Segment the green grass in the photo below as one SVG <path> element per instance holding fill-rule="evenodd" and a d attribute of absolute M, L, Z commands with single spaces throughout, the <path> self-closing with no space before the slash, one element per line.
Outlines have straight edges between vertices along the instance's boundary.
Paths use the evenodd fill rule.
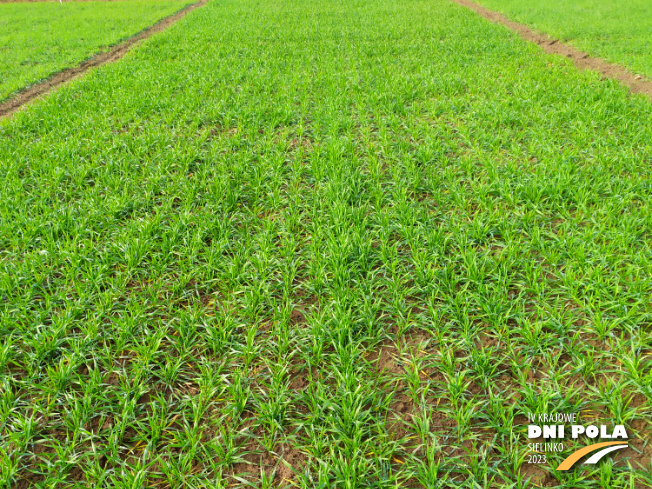
<path fill-rule="evenodd" d="M 625 2 L 610 0 L 477 0 L 484 6 L 504 13 L 514 20 L 527 24 L 558 39 L 570 43 L 591 54 L 626 66 L 635 72 L 652 78 L 652 3 L 646 0 L 629 0 Z"/>
<path fill-rule="evenodd" d="M 162 18 L 173 14 L 191 1 L 134 0 L 126 2 L 72 2 L 12 3 L 0 4 L 0 100 L 6 99 L 14 92 L 61 70 L 75 65 L 106 47 L 117 43 L 143 30 Z"/>
<path fill-rule="evenodd" d="M 27 479 L 46 487 L 215 487 L 293 485 L 300 488 L 485 487 L 521 488 L 544 484 L 567 489 L 650 486 L 651 305 L 652 105 L 616 83 L 582 71 L 445 0 L 300 1 L 214 0 L 115 63 L 94 71 L 0 123 L 0 458 L 0 477 L 5 486 Z M 527 465 L 526 412 L 578 412 L 582 421 L 624 422 L 633 437 L 629 468 L 621 455 L 565 473 L 553 471 L 562 455 L 539 467 Z"/>

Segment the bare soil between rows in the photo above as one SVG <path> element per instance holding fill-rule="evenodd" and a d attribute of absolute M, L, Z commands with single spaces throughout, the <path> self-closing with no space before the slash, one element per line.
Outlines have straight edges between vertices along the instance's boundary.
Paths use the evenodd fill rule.
<path fill-rule="evenodd" d="M 196 3 L 190 5 L 169 16 L 162 19 L 155 24 L 129 38 L 121 43 L 111 46 L 109 50 L 95 55 L 75 67 L 65 69 L 53 75 L 49 78 L 33 85 L 19 92 L 9 99 L 0 103 L 0 117 L 8 116 L 18 110 L 27 103 L 76 77 L 81 76 L 92 68 L 121 59 L 138 42 L 167 29 L 193 10 L 206 4 L 208 0 L 201 0 Z"/>
<path fill-rule="evenodd" d="M 627 87 L 634 93 L 646 95 L 652 101 L 652 82 L 639 75 L 633 74 L 624 67 L 592 56 L 545 34 L 536 31 L 527 26 L 511 20 L 501 13 L 490 10 L 470 0 L 451 0 L 454 2 L 473 11 L 492 22 L 502 25 L 517 33 L 526 40 L 537 44 L 547 53 L 561 55 L 572 60 L 576 67 L 582 70 L 590 70 L 599 72 L 605 78 L 611 78 L 617 80 Z"/>

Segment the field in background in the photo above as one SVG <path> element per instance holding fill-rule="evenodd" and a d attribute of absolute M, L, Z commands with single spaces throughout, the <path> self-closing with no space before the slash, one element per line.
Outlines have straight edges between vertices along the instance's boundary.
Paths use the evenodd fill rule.
<path fill-rule="evenodd" d="M 549 56 L 510 33 L 445 0 L 213 1 L 144 43 L 122 61 L 99 68 L 0 123 L 0 463 L 0 486 L 36 482 L 55 487 L 164 487 L 289 486 L 305 488 L 403 487 L 646 487 L 650 485 L 651 305 L 652 105 L 615 83 L 575 69 L 567 60 Z M 553 471 L 564 455 L 550 456 L 547 466 L 527 465 L 526 413 L 578 412 L 583 422 L 624 423 L 632 436 L 629 463 L 620 456 L 564 473 Z"/>
<path fill-rule="evenodd" d="M 165 17 L 183 8 L 189 1 L 134 0 L 126 2 L 66 2 L 62 4 L 52 2 L 0 4 L 0 100 L 5 99 L 14 92 L 61 70 L 75 65 L 104 48 L 135 34 Z"/>
<path fill-rule="evenodd" d="M 626 1 L 598 0 L 476 0 L 479 4 L 508 15 L 511 19 L 524 23 L 561 41 L 568 42 L 592 55 L 629 67 L 633 72 L 652 77 L 652 3 L 647 0 L 630 0 Z"/>

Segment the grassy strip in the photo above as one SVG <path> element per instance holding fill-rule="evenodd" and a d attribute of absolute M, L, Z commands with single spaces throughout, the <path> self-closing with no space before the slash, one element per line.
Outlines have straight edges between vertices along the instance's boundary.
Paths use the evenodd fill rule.
<path fill-rule="evenodd" d="M 571 488 L 643 486 L 651 481 L 647 443 L 652 395 L 650 322 L 652 106 L 616 84 L 582 72 L 446 0 L 285 1 L 212 1 L 119 62 L 102 67 L 0 124 L 0 260 L 0 425 L 1 481 L 32 480 L 60 488 L 74 485 L 223 487 L 248 481 L 260 488 L 292 483 L 299 487 L 527 487 L 535 484 Z M 564 455 L 550 455 L 546 465 L 527 465 L 524 412 L 578 412 L 583 421 L 623 422 L 634 436 L 629 463 L 649 468 L 632 470 L 620 456 L 564 474 L 552 470 Z"/>
<path fill-rule="evenodd" d="M 524 23 L 565 42 L 570 42 L 580 49 L 590 54 L 628 67 L 635 72 L 652 78 L 652 31 L 649 20 L 652 16 L 652 4 L 646 0 L 634 0 L 626 2 L 616 2 L 608 0 L 477 0 L 480 4 L 510 16 L 514 20 Z"/>
<path fill-rule="evenodd" d="M 0 4 L 0 100 L 6 99 L 14 92 L 61 70 L 75 65 L 104 48 L 114 44 L 136 33 L 189 4 L 189 0 L 181 1 L 137 0 L 128 2 L 40 3 Z"/>

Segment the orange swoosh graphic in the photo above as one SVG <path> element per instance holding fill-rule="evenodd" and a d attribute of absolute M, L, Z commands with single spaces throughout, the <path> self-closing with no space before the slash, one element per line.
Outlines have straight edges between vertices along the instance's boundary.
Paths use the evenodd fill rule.
<path fill-rule="evenodd" d="M 628 444 L 623 441 L 617 441 L 615 442 L 604 442 L 591 445 L 585 447 L 575 452 L 568 457 L 558 466 L 556 470 L 563 471 L 570 469 L 577 461 L 585 455 L 600 448 L 615 445 Z"/>

